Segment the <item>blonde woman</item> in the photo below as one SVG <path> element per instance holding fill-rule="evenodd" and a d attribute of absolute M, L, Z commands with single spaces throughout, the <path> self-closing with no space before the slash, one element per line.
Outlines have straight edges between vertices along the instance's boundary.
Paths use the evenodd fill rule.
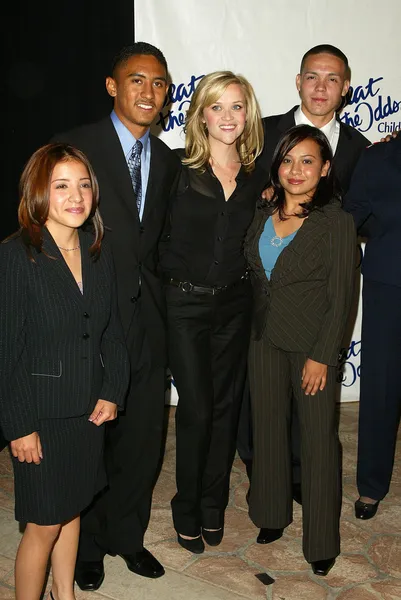
<path fill-rule="evenodd" d="M 252 295 L 243 252 L 243 243 L 248 226 L 252 220 L 257 201 L 266 183 L 266 173 L 254 164 L 262 149 L 263 133 L 259 108 L 252 88 L 245 78 L 228 71 L 210 73 L 202 79 L 193 95 L 187 115 L 185 150 L 178 150 L 183 166 L 177 194 L 172 205 L 168 230 L 164 236 L 161 252 L 161 261 L 166 283 L 170 367 L 178 390 L 179 400 L 176 415 L 177 457 L 177 492 L 172 501 L 173 518 L 179 544 L 191 552 L 202 553 L 206 544 L 217 546 L 223 538 L 224 514 L 228 500 L 230 471 L 234 455 L 237 427 L 246 370 Z"/>

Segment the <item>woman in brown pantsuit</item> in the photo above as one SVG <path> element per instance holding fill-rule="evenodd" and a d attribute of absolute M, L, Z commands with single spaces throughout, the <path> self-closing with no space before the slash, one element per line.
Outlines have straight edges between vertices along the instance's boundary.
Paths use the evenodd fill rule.
<path fill-rule="evenodd" d="M 259 541 L 269 543 L 281 537 L 284 529 L 292 520 L 291 455 L 291 397 L 297 402 L 301 432 L 301 443 L 303 514 L 303 551 L 315 574 L 326 576 L 340 551 L 339 521 L 341 502 L 339 444 L 335 416 L 337 360 L 352 297 L 355 266 L 356 236 L 353 222 L 341 207 L 331 167 L 332 153 L 326 137 L 320 130 L 305 124 L 291 129 L 281 138 L 275 152 L 271 171 L 272 199 L 259 205 L 248 233 L 245 250 L 251 271 L 255 299 L 252 339 L 249 356 L 249 369 L 254 427 L 254 462 L 250 501 L 250 517 L 261 530 Z"/>

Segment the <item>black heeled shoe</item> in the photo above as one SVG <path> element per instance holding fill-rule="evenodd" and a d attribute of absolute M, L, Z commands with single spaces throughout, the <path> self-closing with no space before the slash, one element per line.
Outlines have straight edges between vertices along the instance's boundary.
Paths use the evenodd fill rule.
<path fill-rule="evenodd" d="M 281 538 L 283 534 L 284 529 L 282 528 L 277 529 L 267 528 L 261 528 L 258 536 L 256 541 L 260 544 L 267 544 L 275 541 Z"/>
<path fill-rule="evenodd" d="M 185 549 L 192 553 L 196 554 L 200 554 L 204 552 L 205 546 L 203 541 L 202 536 L 192 539 L 184 539 L 178 532 L 177 539 L 178 543 Z"/>
<path fill-rule="evenodd" d="M 367 520 L 373 518 L 376 514 L 380 502 L 379 500 L 374 504 L 363 503 L 360 499 L 356 500 L 354 505 L 355 511 L 355 518 L 360 519 Z"/>
<path fill-rule="evenodd" d="M 202 529 L 202 536 L 205 542 L 210 546 L 218 546 L 221 542 L 223 538 L 224 533 L 224 529 L 222 526 L 220 529 L 216 530 L 212 530 Z"/>
<path fill-rule="evenodd" d="M 55 600 L 54 596 L 53 595 L 51 589 L 50 591 L 50 600 Z"/>
<path fill-rule="evenodd" d="M 320 576 L 326 576 L 333 566 L 334 566 L 335 562 L 335 558 L 329 558 L 331 559 L 327 559 L 316 561 L 311 562 L 312 569 L 314 574 Z"/>

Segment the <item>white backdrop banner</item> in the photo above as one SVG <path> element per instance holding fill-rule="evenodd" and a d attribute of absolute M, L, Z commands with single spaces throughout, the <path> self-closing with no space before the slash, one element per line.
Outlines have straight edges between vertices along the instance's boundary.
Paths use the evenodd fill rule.
<path fill-rule="evenodd" d="M 161 49 L 166 57 L 172 82 L 167 99 L 153 130 L 172 148 L 184 146 L 183 127 L 187 108 L 197 83 L 205 74 L 215 70 L 228 69 L 245 76 L 254 87 L 264 116 L 286 112 L 299 101 L 295 81 L 303 54 L 317 44 L 328 43 L 340 48 L 348 57 L 352 72 L 352 94 L 350 102 L 341 115 L 342 120 L 360 131 L 373 143 L 389 133 L 401 129 L 401 75 L 397 61 L 401 54 L 401 39 L 398 26 L 401 21 L 401 0 L 335 0 L 246 0 L 135 0 L 135 41 L 148 41 Z M 359 397 L 360 345 L 360 295 L 358 291 L 352 332 L 348 335 L 349 346 L 344 352 L 341 400 L 354 401 Z"/>

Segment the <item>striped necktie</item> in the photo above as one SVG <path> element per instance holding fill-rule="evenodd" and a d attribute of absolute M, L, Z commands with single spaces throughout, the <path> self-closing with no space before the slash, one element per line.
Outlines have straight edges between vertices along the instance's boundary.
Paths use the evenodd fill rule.
<path fill-rule="evenodd" d="M 143 147 L 142 142 L 138 140 L 134 145 L 129 159 L 128 160 L 128 166 L 136 199 L 137 207 L 138 211 L 138 215 L 140 215 L 142 195 L 141 170 L 141 155 Z"/>

